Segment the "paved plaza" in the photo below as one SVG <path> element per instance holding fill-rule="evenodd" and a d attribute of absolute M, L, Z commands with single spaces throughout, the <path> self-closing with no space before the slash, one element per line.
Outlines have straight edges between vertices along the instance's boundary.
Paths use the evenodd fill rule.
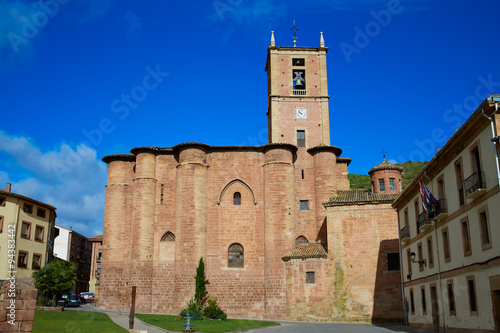
<path fill-rule="evenodd" d="M 281 324 L 280 326 L 256 329 L 244 331 L 248 333 L 338 333 L 344 332 L 355 333 L 366 333 L 370 332 L 377 333 L 391 333 L 398 332 L 421 333 L 431 333 L 430 331 L 418 329 L 396 324 L 383 324 L 349 323 L 323 323 L 276 321 Z M 66 310 L 87 311 L 94 311 L 103 312 L 109 315 L 114 322 L 124 328 L 128 330 L 129 316 L 128 312 L 110 311 L 102 311 L 91 305 L 86 304 L 76 308 L 66 308 Z M 169 331 L 147 324 L 135 318 L 134 324 L 134 328 L 138 330 L 144 330 L 150 333 L 160 333 Z"/>

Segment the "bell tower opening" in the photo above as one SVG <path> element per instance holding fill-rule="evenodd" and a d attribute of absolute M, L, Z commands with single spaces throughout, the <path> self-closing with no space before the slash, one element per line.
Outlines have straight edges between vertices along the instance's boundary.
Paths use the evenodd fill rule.
<path fill-rule="evenodd" d="M 276 46 L 274 38 L 274 32 L 272 32 L 271 43 L 268 49 L 266 68 L 268 79 L 268 109 L 267 113 L 268 119 L 269 143 L 288 143 L 307 148 L 322 145 L 330 146 L 329 108 L 328 103 L 329 99 L 327 82 L 326 59 L 328 48 L 325 47 L 322 32 L 319 47 L 298 47 L 292 46 L 286 47 Z"/>

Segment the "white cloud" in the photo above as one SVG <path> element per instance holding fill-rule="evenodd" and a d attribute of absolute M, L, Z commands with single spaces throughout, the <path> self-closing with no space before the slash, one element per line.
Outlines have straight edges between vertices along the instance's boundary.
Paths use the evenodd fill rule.
<path fill-rule="evenodd" d="M 35 33 L 33 29 L 30 30 L 27 23 L 34 14 L 40 11 L 40 7 L 35 2 L 15 1 L 0 1 L 0 49 L 7 49 L 13 53 L 17 53 L 20 51 L 27 51 L 31 50 L 31 44 L 25 35 L 30 36 Z"/>
<path fill-rule="evenodd" d="M 102 233 L 102 227 L 104 212 L 104 201 L 107 170 L 106 165 L 97 158 L 96 151 L 81 144 L 75 147 L 62 143 L 56 149 L 48 151 L 41 151 L 32 139 L 20 136 L 12 136 L 0 130 L 0 151 L 8 158 L 0 160 L 0 168 L 8 170 L 13 163 L 17 174 L 24 174 L 16 182 L 11 179 L 13 192 L 47 203 L 57 208 L 57 215 L 56 224 L 68 228 L 72 226 L 74 230 L 89 237 Z M 4 171 L 0 171 L 0 181 L 6 182 L 9 178 L 8 174 Z"/>

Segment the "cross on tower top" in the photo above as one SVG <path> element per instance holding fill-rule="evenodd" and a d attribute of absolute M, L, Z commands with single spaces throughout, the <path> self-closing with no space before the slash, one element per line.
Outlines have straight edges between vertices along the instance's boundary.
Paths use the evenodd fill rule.
<path fill-rule="evenodd" d="M 380 154 L 383 154 L 383 160 L 385 161 L 386 154 L 389 153 L 383 149 L 381 153 L 380 151 Z"/>
<path fill-rule="evenodd" d="M 300 30 L 298 29 L 296 29 L 295 22 L 295 20 L 293 20 L 293 28 L 289 29 L 292 30 L 294 33 L 293 37 L 292 37 L 294 41 L 293 42 L 295 48 L 296 46 L 296 41 L 298 38 L 296 35 L 296 31 Z"/>

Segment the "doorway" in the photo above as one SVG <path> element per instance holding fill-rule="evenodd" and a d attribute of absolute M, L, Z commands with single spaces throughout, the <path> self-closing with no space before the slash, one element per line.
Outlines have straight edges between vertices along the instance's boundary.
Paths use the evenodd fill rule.
<path fill-rule="evenodd" d="M 439 311 L 437 294 L 436 285 L 434 284 L 430 286 L 431 305 L 432 311 L 433 330 L 437 332 L 439 332 Z"/>
<path fill-rule="evenodd" d="M 500 275 L 495 275 L 497 276 L 492 276 L 489 278 L 490 282 L 490 286 L 492 301 L 492 307 L 493 315 L 495 326 L 495 331 L 500 331 Z"/>

